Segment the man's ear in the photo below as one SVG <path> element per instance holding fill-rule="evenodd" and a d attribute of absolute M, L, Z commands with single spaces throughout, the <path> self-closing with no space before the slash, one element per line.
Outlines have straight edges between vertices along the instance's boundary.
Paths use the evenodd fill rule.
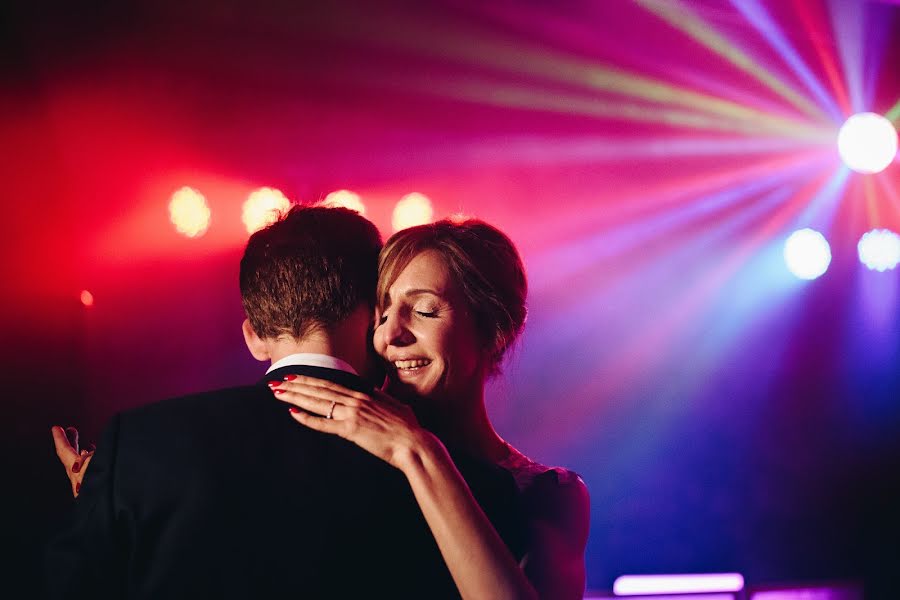
<path fill-rule="evenodd" d="M 242 331 L 246 345 L 252 356 L 259 361 L 269 361 L 271 357 L 265 341 L 259 337 L 251 325 L 248 319 L 245 319 L 242 324 Z"/>

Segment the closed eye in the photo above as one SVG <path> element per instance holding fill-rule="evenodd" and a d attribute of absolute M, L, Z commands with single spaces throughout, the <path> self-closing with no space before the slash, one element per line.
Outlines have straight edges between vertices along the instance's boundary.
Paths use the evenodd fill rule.
<path fill-rule="evenodd" d="M 417 315 L 427 318 L 436 318 L 438 314 L 437 311 L 433 311 L 429 312 L 425 311 L 417 311 L 419 310 L 415 311 Z"/>

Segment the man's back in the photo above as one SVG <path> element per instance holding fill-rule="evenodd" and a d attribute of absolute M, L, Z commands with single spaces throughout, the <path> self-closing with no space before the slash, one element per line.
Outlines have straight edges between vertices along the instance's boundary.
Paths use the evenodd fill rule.
<path fill-rule="evenodd" d="M 455 587 L 402 473 L 343 439 L 303 428 L 290 417 L 285 406 L 262 383 L 163 402 L 115 416 L 102 441 L 85 479 L 70 528 L 52 543 L 47 555 L 50 596 L 164 598 L 191 597 L 454 597 Z M 513 480 L 490 466 L 469 463 L 461 469 L 489 516 L 517 555 L 522 551 L 521 525 Z M 289 371 L 326 378 L 365 391 L 365 382 L 342 371 L 294 366 Z"/>

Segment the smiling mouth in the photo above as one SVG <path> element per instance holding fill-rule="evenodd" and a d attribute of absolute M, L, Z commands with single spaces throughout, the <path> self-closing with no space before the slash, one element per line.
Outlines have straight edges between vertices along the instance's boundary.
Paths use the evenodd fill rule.
<path fill-rule="evenodd" d="M 427 359 L 415 359 L 411 360 L 402 360 L 394 361 L 393 364 L 397 370 L 397 373 L 412 374 L 431 364 L 432 361 Z"/>

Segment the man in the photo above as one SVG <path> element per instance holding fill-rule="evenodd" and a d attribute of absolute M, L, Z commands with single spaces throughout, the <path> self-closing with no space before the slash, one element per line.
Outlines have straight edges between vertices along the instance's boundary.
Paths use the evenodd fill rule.
<path fill-rule="evenodd" d="M 352 210 L 320 207 L 295 207 L 282 219 L 250 237 L 240 266 L 240 288 L 247 318 L 243 324 L 245 342 L 255 358 L 273 363 L 259 384 L 182 397 L 126 412 L 114 417 L 91 460 L 68 528 L 48 547 L 47 560 L 48 591 L 51 597 L 229 598 L 453 597 L 456 590 L 403 474 L 348 441 L 299 426 L 265 384 L 292 374 L 311 375 L 369 393 L 374 372 L 369 344 L 380 237 L 375 227 Z M 461 470 L 486 513 L 518 558 L 522 552 L 516 491 L 511 477 L 492 466 L 463 460 Z"/>

